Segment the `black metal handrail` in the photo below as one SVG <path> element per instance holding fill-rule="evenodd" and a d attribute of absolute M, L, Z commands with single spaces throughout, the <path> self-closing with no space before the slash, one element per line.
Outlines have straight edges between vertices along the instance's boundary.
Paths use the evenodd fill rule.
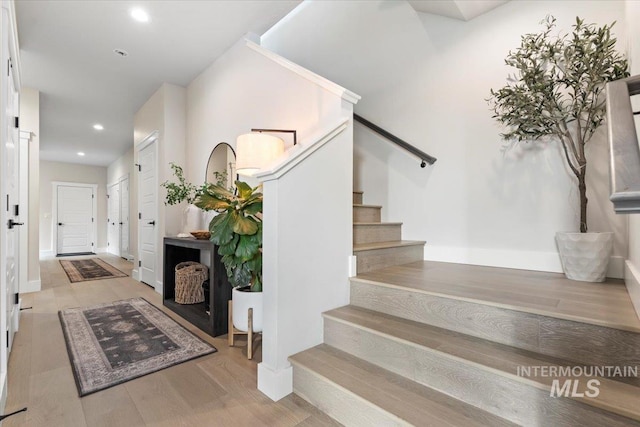
<path fill-rule="evenodd" d="M 421 159 L 420 167 L 424 168 L 427 163 L 434 164 L 437 160 L 436 158 L 426 153 L 410 144 L 387 131 L 360 116 L 354 113 L 353 116 L 355 120 L 404 149 Z"/>

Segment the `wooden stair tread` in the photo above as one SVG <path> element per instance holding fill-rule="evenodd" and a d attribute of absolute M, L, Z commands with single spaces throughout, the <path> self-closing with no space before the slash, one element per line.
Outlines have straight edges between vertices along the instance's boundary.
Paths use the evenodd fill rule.
<path fill-rule="evenodd" d="M 324 313 L 325 317 L 384 336 L 393 340 L 400 341 L 444 354 L 457 361 L 471 364 L 496 374 L 529 384 L 535 387 L 550 391 L 553 377 L 528 377 L 518 376 L 518 367 L 529 366 L 576 366 L 580 364 L 489 341 L 452 331 L 353 306 L 346 306 Z M 607 378 L 597 378 L 600 382 L 600 392 L 597 398 L 580 397 L 572 398 L 588 405 L 640 421 L 640 407 L 639 403 L 640 388 Z M 584 376 L 580 383 L 580 391 L 586 391 L 586 381 Z"/>
<path fill-rule="evenodd" d="M 351 280 L 391 287 L 401 288 L 437 296 L 573 321 L 634 332 L 640 332 L 640 322 L 624 284 L 618 280 L 609 280 L 604 283 L 577 282 L 566 279 L 563 274 L 426 261 L 420 261 L 412 263 L 388 267 L 365 273 L 359 274 Z"/>
<path fill-rule="evenodd" d="M 380 242 L 355 245 L 353 247 L 354 252 L 371 250 L 392 248 L 396 247 L 413 246 L 417 246 L 426 244 L 426 241 L 399 240 L 399 241 Z"/>
<path fill-rule="evenodd" d="M 510 422 L 441 393 L 371 364 L 327 345 L 323 344 L 289 357 L 291 363 L 310 370 L 342 388 L 346 389 L 400 419 L 415 425 L 419 425 L 466 426 L 513 426 Z"/>
<path fill-rule="evenodd" d="M 353 204 L 353 207 L 362 208 L 369 208 L 382 209 L 382 206 L 380 205 L 359 204 Z"/>
<path fill-rule="evenodd" d="M 403 225 L 403 223 L 401 222 L 355 222 L 354 221 L 353 226 L 388 226 L 392 225 L 394 226 Z"/>

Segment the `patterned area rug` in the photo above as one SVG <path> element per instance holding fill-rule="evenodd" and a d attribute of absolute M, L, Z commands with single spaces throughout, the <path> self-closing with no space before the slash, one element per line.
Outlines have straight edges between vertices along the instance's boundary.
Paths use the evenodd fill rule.
<path fill-rule="evenodd" d="M 128 275 L 104 261 L 98 258 L 93 259 L 73 260 L 60 260 L 60 262 L 69 279 L 72 283 L 84 281 L 96 280 L 120 277 L 126 277 Z"/>
<path fill-rule="evenodd" d="M 135 298 L 83 308 L 73 308 L 60 311 L 59 315 L 78 390 L 81 397 L 122 383 L 141 376 L 217 351 L 214 347 L 205 342 L 177 323 L 143 298 Z"/>

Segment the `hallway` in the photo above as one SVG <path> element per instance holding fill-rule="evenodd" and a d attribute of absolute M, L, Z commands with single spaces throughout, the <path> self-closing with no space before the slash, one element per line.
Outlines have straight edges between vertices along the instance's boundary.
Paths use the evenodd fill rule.
<path fill-rule="evenodd" d="M 305 426 L 336 425 L 333 421 L 297 396 L 292 395 L 274 403 L 255 388 L 256 380 L 256 365 L 261 357 L 259 345 L 256 360 L 250 361 L 245 358 L 246 345 L 240 340 L 240 347 L 229 348 L 225 337 L 211 338 L 169 311 L 165 310 L 170 316 L 218 349 L 217 353 L 192 360 L 79 399 L 57 313 L 64 308 L 90 305 L 141 296 L 161 308 L 161 296 L 147 286 L 128 277 L 74 283 L 70 283 L 57 258 L 41 261 L 42 291 L 23 295 L 23 307 L 34 307 L 21 312 L 20 330 L 16 335 L 9 362 L 9 391 L 6 413 L 27 406 L 29 411 L 10 417 L 2 424 L 6 427 L 27 426 L 67 427 L 98 426 Z M 132 263 L 111 255 L 100 255 L 102 259 L 131 275 Z"/>

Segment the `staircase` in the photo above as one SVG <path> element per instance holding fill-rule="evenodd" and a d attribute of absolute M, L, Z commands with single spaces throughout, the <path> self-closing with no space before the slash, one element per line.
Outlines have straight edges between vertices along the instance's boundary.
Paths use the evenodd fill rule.
<path fill-rule="evenodd" d="M 351 279 L 351 305 L 324 313 L 324 343 L 290 357 L 294 374 L 294 392 L 342 423 L 351 426 L 407 425 L 462 426 L 640 426 L 640 379 L 631 374 L 627 377 L 580 377 L 565 390 L 555 389 L 557 397 L 550 396 L 556 378 L 562 387 L 566 378 L 530 367 L 543 367 L 547 370 L 578 366 L 608 366 L 637 367 L 640 363 L 640 325 L 623 283 L 589 284 L 569 281 L 556 274 L 428 262 L 423 261 L 423 241 L 401 241 L 401 223 L 381 223 L 380 206 L 363 205 L 362 192 L 354 192 L 354 253 L 357 257 L 358 276 Z"/>

